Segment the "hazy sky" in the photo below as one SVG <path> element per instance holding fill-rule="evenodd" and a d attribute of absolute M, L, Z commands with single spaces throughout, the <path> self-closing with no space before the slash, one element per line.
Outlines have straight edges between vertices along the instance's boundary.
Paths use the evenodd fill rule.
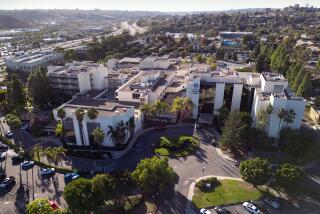
<path fill-rule="evenodd" d="M 230 9 L 249 8 L 265 8 L 263 7 L 281 8 L 290 5 L 298 4 L 303 5 L 309 4 L 320 8 L 320 0 L 0 0 L 0 9 L 41 9 L 46 8 L 54 9 L 52 8 L 63 9 L 72 9 L 76 8 L 83 9 L 100 9 L 115 10 L 113 9 L 122 10 L 134 10 L 169 11 L 209 11 Z"/>

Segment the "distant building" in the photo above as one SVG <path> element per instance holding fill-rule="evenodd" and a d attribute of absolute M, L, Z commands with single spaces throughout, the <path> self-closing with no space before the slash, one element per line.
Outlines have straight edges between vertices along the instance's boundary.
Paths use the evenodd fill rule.
<path fill-rule="evenodd" d="M 48 70 L 47 75 L 50 81 L 52 88 L 57 92 L 67 95 L 73 95 L 79 92 L 87 90 L 100 90 L 108 88 L 108 83 L 106 79 L 108 75 L 108 71 L 106 67 L 100 64 L 87 62 L 72 62 L 74 63 L 69 63 L 64 66 L 48 66 Z"/>
<path fill-rule="evenodd" d="M 31 53 L 27 54 L 24 54 L 19 56 L 7 58 L 5 59 L 5 63 L 8 69 L 12 71 L 30 72 L 36 69 L 41 67 L 45 67 L 49 65 L 60 65 L 64 63 L 64 55 L 60 53 L 58 53 L 54 51 L 40 51 L 38 52 Z"/>

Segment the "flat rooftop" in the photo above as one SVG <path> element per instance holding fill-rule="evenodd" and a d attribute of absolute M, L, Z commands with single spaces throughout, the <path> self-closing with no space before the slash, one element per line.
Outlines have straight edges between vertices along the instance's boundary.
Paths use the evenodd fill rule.
<path fill-rule="evenodd" d="M 262 75 L 266 81 L 286 81 L 286 80 L 282 74 L 274 73 L 262 73 Z"/>
<path fill-rule="evenodd" d="M 94 70 L 99 67 L 105 67 L 101 65 L 101 64 L 89 62 L 78 62 L 74 63 L 69 63 L 64 66 L 48 66 L 48 75 L 75 75 L 82 72 L 89 72 Z M 107 69 L 106 66 L 105 68 Z"/>
<path fill-rule="evenodd" d="M 26 54 L 19 56 L 7 59 L 18 63 L 32 63 L 38 61 L 40 61 L 44 59 L 49 57 L 58 55 L 62 55 L 62 54 L 52 51 L 41 51 L 43 52 L 38 52 L 27 54 Z"/>

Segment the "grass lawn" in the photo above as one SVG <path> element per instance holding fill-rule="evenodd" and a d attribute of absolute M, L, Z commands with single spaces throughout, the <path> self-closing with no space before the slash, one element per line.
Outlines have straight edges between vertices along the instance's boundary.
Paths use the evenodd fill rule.
<path fill-rule="evenodd" d="M 155 149 L 154 150 L 155 153 L 161 156 L 169 156 L 182 157 L 190 155 L 199 145 L 199 140 L 191 136 L 181 136 L 178 138 L 172 139 L 164 138 L 166 137 L 161 137 L 159 145 L 159 147 Z"/>
<path fill-rule="evenodd" d="M 195 206 L 199 208 L 215 206 L 219 205 L 223 205 L 242 202 L 250 200 L 256 200 L 262 197 L 263 193 L 257 189 L 252 187 L 247 183 L 241 181 L 229 180 L 219 180 L 221 184 L 214 189 L 213 191 L 209 192 L 202 192 L 197 188 L 195 188 L 193 197 L 192 201 Z"/>

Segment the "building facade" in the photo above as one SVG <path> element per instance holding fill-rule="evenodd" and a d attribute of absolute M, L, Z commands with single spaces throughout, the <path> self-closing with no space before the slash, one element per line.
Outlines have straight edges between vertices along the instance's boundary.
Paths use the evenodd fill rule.
<path fill-rule="evenodd" d="M 54 51 L 41 51 L 37 52 L 31 53 L 8 58 L 5 59 L 5 63 L 8 69 L 12 71 L 30 72 L 36 69 L 41 67 L 45 67 L 49 65 L 62 65 L 64 62 L 64 55 L 60 53 L 58 53 Z"/>

